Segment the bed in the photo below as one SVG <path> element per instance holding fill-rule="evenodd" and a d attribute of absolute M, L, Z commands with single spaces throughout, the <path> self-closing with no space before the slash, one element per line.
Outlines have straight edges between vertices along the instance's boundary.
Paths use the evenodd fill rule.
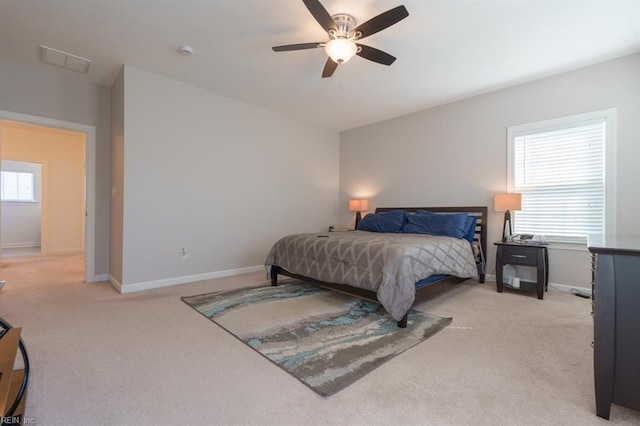
<path fill-rule="evenodd" d="M 365 216 L 356 231 L 301 234 L 289 235 L 279 240 L 272 248 L 264 265 L 272 285 L 277 286 L 279 275 L 296 278 L 325 287 L 373 300 L 378 300 L 403 329 L 407 324 L 407 313 L 413 304 L 417 293 L 433 284 L 444 281 L 460 282 L 476 276 L 482 284 L 485 279 L 485 261 L 487 228 L 487 207 L 422 207 L 416 208 L 377 208 L 374 215 Z M 423 233 L 422 224 L 436 221 L 459 224 L 454 230 L 430 235 Z M 388 221 L 393 219 L 395 228 L 389 228 L 388 223 L 381 228 L 377 226 L 376 220 L 381 219 Z M 467 218 L 464 231 L 460 228 L 463 218 Z"/>

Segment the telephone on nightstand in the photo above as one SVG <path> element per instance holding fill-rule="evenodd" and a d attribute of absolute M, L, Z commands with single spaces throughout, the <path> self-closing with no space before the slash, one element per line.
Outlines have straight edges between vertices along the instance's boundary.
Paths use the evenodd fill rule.
<path fill-rule="evenodd" d="M 530 244 L 547 245 L 548 243 L 545 239 L 544 235 L 522 234 L 517 234 L 513 236 L 513 242 Z"/>
<path fill-rule="evenodd" d="M 328 231 L 329 232 L 340 232 L 353 231 L 353 229 L 345 228 L 340 228 L 332 226 L 329 226 Z"/>

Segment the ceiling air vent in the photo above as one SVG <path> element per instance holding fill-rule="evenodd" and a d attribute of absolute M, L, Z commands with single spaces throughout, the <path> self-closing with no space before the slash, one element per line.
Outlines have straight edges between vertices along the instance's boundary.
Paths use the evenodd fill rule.
<path fill-rule="evenodd" d="M 85 74 L 87 73 L 91 60 L 74 55 L 55 49 L 42 45 L 41 46 L 41 60 L 46 63 L 54 65 L 73 71 Z"/>

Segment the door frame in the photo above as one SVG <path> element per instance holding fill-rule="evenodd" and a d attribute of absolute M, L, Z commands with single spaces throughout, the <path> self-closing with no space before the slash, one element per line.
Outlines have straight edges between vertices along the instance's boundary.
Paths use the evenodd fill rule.
<path fill-rule="evenodd" d="M 86 203 L 85 210 L 85 248 L 84 252 L 85 264 L 85 281 L 89 283 L 98 281 L 95 272 L 95 235 L 96 199 L 95 195 L 96 151 L 96 128 L 93 126 L 37 116 L 2 110 L 0 110 L 0 119 L 15 121 L 82 132 L 86 134 L 85 183 L 86 181 L 85 196 Z"/>

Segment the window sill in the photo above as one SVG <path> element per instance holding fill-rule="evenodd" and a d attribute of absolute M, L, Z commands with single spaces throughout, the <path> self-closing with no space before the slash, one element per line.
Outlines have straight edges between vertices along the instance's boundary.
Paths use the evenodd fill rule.
<path fill-rule="evenodd" d="M 583 252 L 588 252 L 587 243 L 577 243 L 555 242 L 550 242 L 547 248 L 554 250 L 576 251 Z"/>
<path fill-rule="evenodd" d="M 39 201 L 4 201 L 5 200 L 1 201 L 2 206 L 3 205 L 35 205 L 39 204 Z"/>

